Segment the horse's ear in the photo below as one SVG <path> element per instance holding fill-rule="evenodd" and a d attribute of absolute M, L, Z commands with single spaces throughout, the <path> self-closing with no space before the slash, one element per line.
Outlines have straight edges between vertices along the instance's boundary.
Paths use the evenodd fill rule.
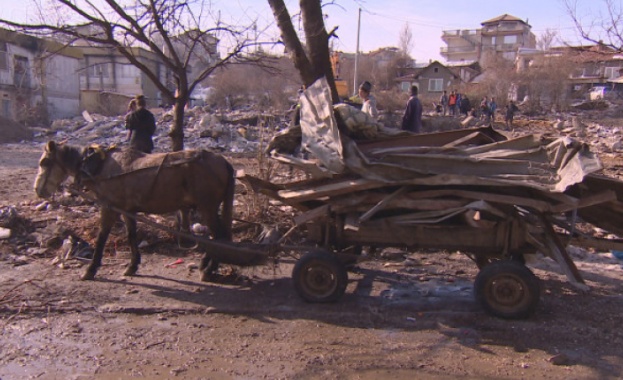
<path fill-rule="evenodd" d="M 51 153 L 53 153 L 56 149 L 56 143 L 53 141 L 49 141 L 46 146 L 46 150 Z"/>

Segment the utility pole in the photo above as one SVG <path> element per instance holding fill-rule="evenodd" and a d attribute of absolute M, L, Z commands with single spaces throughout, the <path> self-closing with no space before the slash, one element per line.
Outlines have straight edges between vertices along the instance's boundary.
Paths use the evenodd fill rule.
<path fill-rule="evenodd" d="M 359 47 L 360 35 L 361 13 L 361 8 L 359 8 L 358 17 L 357 34 L 356 45 L 355 64 L 354 69 L 354 73 L 353 94 L 357 94 L 358 90 L 358 75 Z"/>

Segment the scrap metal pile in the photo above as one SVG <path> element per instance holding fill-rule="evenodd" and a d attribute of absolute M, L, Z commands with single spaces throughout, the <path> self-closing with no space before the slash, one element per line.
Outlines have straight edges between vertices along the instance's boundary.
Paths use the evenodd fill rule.
<path fill-rule="evenodd" d="M 619 236 L 623 235 L 623 182 L 596 174 L 601 170 L 600 162 L 587 145 L 570 138 L 555 139 L 532 135 L 511 139 L 490 127 L 417 135 L 384 128 L 349 106 L 344 105 L 332 106 L 326 81 L 320 80 L 307 89 L 301 98 L 301 124 L 275 137 L 267 149 L 274 159 L 306 170 L 309 179 L 285 184 L 267 183 L 251 177 L 245 178 L 260 191 L 303 212 L 295 219 L 297 225 L 306 225 L 312 240 L 337 251 L 360 246 L 401 246 L 411 248 L 436 248 L 471 252 L 478 265 L 489 260 L 540 251 L 558 262 L 571 282 L 581 287 L 583 282 L 565 249 L 565 242 L 590 242 L 590 246 L 606 249 L 623 246 L 617 239 L 597 239 L 581 234 L 576 228 L 577 223 L 586 222 Z"/>

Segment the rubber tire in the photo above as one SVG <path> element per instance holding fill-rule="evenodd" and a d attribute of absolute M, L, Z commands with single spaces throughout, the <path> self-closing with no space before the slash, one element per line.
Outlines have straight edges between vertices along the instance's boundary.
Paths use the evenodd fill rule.
<path fill-rule="evenodd" d="M 474 292 L 476 300 L 486 312 L 494 316 L 506 319 L 525 319 L 532 315 L 539 303 L 540 295 L 540 286 L 539 279 L 522 263 L 512 260 L 505 260 L 490 263 L 481 269 L 476 277 L 474 284 Z"/>
<path fill-rule="evenodd" d="M 316 250 L 305 253 L 295 264 L 292 275 L 295 289 L 300 297 L 304 300 L 311 303 L 326 303 L 335 302 L 342 297 L 346 289 L 348 282 L 348 275 L 344 264 L 335 255 L 323 250 Z"/>

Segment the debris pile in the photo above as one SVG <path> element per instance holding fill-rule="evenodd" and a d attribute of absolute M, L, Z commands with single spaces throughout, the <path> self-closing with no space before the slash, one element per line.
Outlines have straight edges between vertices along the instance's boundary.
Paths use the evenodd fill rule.
<path fill-rule="evenodd" d="M 185 111 L 185 148 L 190 149 L 209 149 L 232 153 L 257 152 L 263 140 L 273 135 L 276 130 L 282 128 L 287 122 L 287 115 L 262 112 L 250 109 L 246 110 L 238 110 L 226 113 L 212 113 L 209 108 L 195 107 Z M 34 128 L 34 136 L 36 140 L 46 140 L 67 141 L 75 145 L 86 145 L 94 143 L 104 145 L 113 145 L 122 146 L 127 144 L 126 139 L 125 116 L 109 117 L 88 113 L 79 117 L 54 121 L 49 129 Z M 170 151 L 170 139 L 168 135 L 173 123 L 173 110 L 152 109 L 157 121 L 156 133 L 153 138 L 155 147 L 154 152 L 163 152 Z"/>

